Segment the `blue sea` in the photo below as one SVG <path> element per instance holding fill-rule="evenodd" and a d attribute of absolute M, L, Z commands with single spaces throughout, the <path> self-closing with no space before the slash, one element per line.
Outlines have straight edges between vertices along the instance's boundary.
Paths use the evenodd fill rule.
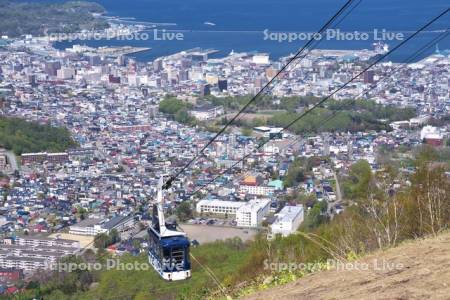
<path fill-rule="evenodd" d="M 149 61 L 159 57 L 196 47 L 218 49 L 217 56 L 224 56 L 233 51 L 255 51 L 269 53 L 272 60 L 295 52 L 308 40 L 282 41 L 273 40 L 273 33 L 288 32 L 302 33 L 315 32 L 347 1 L 341 0 L 226 0 L 221 1 L 213 0 L 98 0 L 107 10 L 109 16 L 116 16 L 132 22 L 173 23 L 173 25 L 158 25 L 159 34 L 163 30 L 182 34 L 182 40 L 154 40 L 154 31 L 149 32 L 149 40 L 100 40 L 63 42 L 57 43 L 56 47 L 63 49 L 74 44 L 84 44 L 91 46 L 127 45 L 145 47 L 152 47 L 150 51 L 134 55 L 138 60 Z M 337 28 L 342 32 L 356 32 L 369 34 L 369 39 L 351 40 L 340 40 L 336 38 L 322 41 L 317 48 L 330 49 L 371 49 L 374 42 L 373 37 L 374 30 L 401 33 L 406 37 L 429 20 L 449 7 L 449 0 L 362 0 L 360 4 L 353 10 Z M 423 45 L 437 36 L 439 31 L 450 27 L 450 12 L 442 19 L 394 53 L 390 59 L 394 61 L 401 61 Z M 442 49 L 450 49 L 450 38 L 448 37 L 437 45 Z M 392 49 L 399 41 L 396 39 L 391 41 L 385 40 Z M 435 51 L 434 47 L 426 53 L 430 54 Z M 267 37 L 267 33 L 272 33 L 272 38 Z"/>

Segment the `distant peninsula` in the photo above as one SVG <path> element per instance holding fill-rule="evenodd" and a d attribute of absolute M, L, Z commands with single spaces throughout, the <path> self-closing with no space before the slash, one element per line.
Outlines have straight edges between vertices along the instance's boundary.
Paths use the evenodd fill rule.
<path fill-rule="evenodd" d="M 106 12 L 104 7 L 99 4 L 94 2 L 78 1 L 70 1 L 62 3 L 41 3 L 4 0 L 0 0 L 0 36 L 17 37 L 27 34 L 30 34 L 38 36 L 53 33 L 69 33 L 78 32 L 82 30 L 101 30 L 109 27 L 108 21 L 98 16 Z"/>

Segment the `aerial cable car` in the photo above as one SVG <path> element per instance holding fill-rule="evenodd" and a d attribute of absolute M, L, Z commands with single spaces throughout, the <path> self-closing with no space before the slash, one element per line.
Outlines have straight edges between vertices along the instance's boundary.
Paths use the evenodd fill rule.
<path fill-rule="evenodd" d="M 185 233 L 176 230 L 176 224 L 166 224 L 163 211 L 163 176 L 159 180 L 157 189 L 157 203 L 153 205 L 152 219 L 152 223 L 148 230 L 149 238 L 149 245 L 148 256 L 149 262 L 158 274 L 164 279 L 169 281 L 184 280 L 191 277 L 191 267 L 189 253 L 190 242 Z"/>

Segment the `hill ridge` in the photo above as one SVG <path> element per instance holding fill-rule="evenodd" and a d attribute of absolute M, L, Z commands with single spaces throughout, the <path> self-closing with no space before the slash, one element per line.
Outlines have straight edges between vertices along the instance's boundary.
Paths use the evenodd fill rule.
<path fill-rule="evenodd" d="M 397 247 L 375 252 L 353 262 L 347 267 L 338 264 L 339 270 L 335 268 L 331 270 L 314 273 L 289 284 L 268 289 L 242 298 L 248 300 L 255 299 L 450 299 L 450 232 L 446 232 L 434 237 L 410 241 L 406 241 Z"/>

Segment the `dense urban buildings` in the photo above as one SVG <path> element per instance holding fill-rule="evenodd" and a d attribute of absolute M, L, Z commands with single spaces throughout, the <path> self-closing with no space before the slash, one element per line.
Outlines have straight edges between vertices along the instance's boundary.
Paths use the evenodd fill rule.
<path fill-rule="evenodd" d="M 0 248 L 0 278 L 16 280 L 68 255 L 79 254 L 82 248 L 92 248 L 94 237 L 116 233 L 125 241 L 144 231 L 150 220 L 149 211 L 154 201 L 158 177 L 172 174 L 195 156 L 215 134 L 210 125 L 222 124 L 237 112 L 225 102 L 255 94 L 274 76 L 289 56 L 272 62 L 268 53 L 233 53 L 220 58 L 210 58 L 214 50 L 192 49 L 143 63 L 116 53 L 127 49 L 100 49 L 84 46 L 74 46 L 63 51 L 57 50 L 45 39 L 29 37 L 12 40 L 4 39 L 5 45 L 0 48 L 0 112 L 2 116 L 17 117 L 39 123 L 68 128 L 77 146 L 62 152 L 32 152 L 16 153 L 20 160 L 20 170 L 11 151 L 0 151 L 0 172 L 0 189 L 4 204 L 0 209 L 0 233 L 4 238 Z M 380 151 L 391 151 L 425 144 L 443 148 L 449 137 L 449 123 L 444 124 L 437 122 L 450 114 L 450 52 L 438 51 L 429 57 L 403 66 L 395 76 L 383 82 L 385 76 L 401 65 L 390 62 L 380 63 L 333 97 L 337 101 L 356 98 L 381 104 L 413 109 L 415 116 L 391 122 L 388 130 L 314 130 L 300 134 L 267 124 L 250 123 L 248 135 L 238 126 L 233 126 L 211 145 L 192 167 L 177 178 L 168 192 L 167 211 L 174 212 L 184 202 L 189 202 L 195 214 L 187 217 L 192 221 L 214 225 L 216 218 L 227 220 L 227 226 L 258 230 L 269 228 L 269 238 L 279 235 L 287 236 L 296 232 L 310 210 L 318 203 L 327 203 L 326 215 L 331 218 L 346 209 L 336 173 L 345 174 L 354 163 L 365 159 L 373 170 L 380 169 Z M 277 108 L 290 97 L 324 97 L 348 80 L 373 58 L 385 52 L 385 48 L 379 46 L 374 50 L 349 51 L 341 50 L 314 50 L 296 66 L 283 75 L 268 97 L 271 106 Z M 285 179 L 299 157 L 310 159 L 310 173 L 297 175 L 293 180 Z M 176 111 L 164 114 L 159 111 L 159 103 L 168 99 L 174 100 Z M 298 194 L 314 199 L 304 204 L 288 202 L 289 196 Z M 137 248 L 119 245 L 114 251 L 140 252 Z M 313 104 L 293 107 L 292 113 L 300 113 Z M 256 118 L 273 112 L 253 110 Z M 258 146 L 263 138 L 271 140 L 262 147 Z"/>

